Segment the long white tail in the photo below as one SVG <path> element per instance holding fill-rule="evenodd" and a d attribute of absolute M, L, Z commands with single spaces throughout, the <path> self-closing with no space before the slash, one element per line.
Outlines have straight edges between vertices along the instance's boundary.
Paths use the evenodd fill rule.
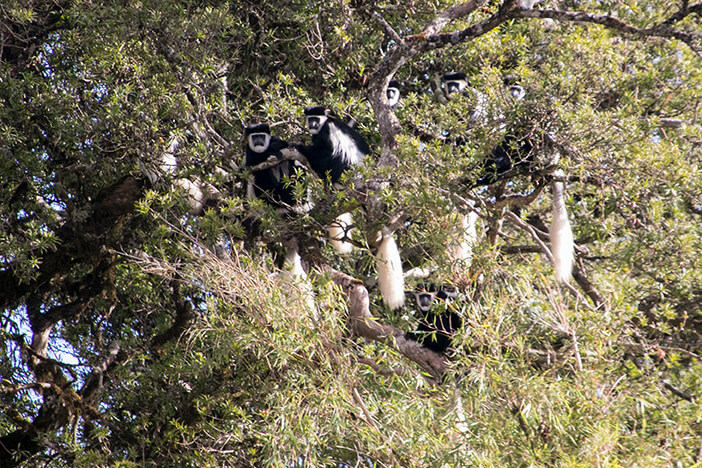
<path fill-rule="evenodd" d="M 553 219 L 549 230 L 549 234 L 554 263 L 554 269 L 557 280 L 564 283 L 568 283 L 572 274 L 572 269 L 574 261 L 574 243 L 572 231 L 565 204 L 564 191 L 565 185 L 563 181 L 557 180 L 553 180 L 552 185 L 552 198 Z M 563 170 L 558 170 L 553 172 L 553 176 L 560 178 L 564 177 Z"/>
<path fill-rule="evenodd" d="M 378 248 L 376 259 L 376 265 L 378 277 L 378 283 L 383 300 L 390 309 L 396 309 L 402 306 L 405 300 L 404 289 L 404 278 L 401 259 L 398 247 L 392 235 L 386 235 L 382 240 Z"/>
<path fill-rule="evenodd" d="M 286 250 L 283 275 L 290 284 L 297 289 L 305 303 L 307 309 L 315 318 L 317 314 L 317 309 L 312 286 L 302 266 L 301 258 L 295 246 L 289 246 Z"/>
<path fill-rule="evenodd" d="M 177 160 L 175 154 L 177 151 L 180 144 L 180 140 L 176 135 L 171 135 L 169 146 L 161 155 L 155 166 L 153 163 L 149 164 L 142 161 L 138 161 L 138 164 L 142 172 L 149 180 L 152 186 L 161 180 L 164 176 L 173 174 L 177 168 Z"/>
<path fill-rule="evenodd" d="M 353 219 L 351 213 L 347 212 L 340 215 L 328 226 L 328 233 L 330 240 L 336 251 L 342 254 L 346 254 L 351 252 L 353 248 L 353 244 L 342 240 L 350 235 L 350 227 L 353 223 Z"/>
<path fill-rule="evenodd" d="M 472 262 L 473 251 L 473 247 L 477 241 L 477 237 L 476 224 L 478 216 L 473 210 L 466 214 L 459 213 L 455 212 L 456 222 L 456 228 L 451 234 L 447 247 L 447 253 L 454 269 L 461 271 L 469 268 Z"/>

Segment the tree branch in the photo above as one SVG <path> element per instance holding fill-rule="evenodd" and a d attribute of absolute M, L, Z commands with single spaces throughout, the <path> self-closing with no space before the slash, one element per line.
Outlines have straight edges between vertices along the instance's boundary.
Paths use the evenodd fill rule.
<path fill-rule="evenodd" d="M 598 15 L 582 12 L 577 12 L 554 10 L 519 9 L 515 14 L 514 18 L 548 18 L 561 21 L 574 22 L 581 22 L 599 24 L 609 29 L 636 36 L 647 37 L 674 38 L 686 43 L 693 51 L 698 52 L 697 42 L 702 39 L 702 35 L 675 30 L 671 25 L 694 13 L 699 14 L 702 10 L 702 4 L 694 4 L 685 11 L 681 10 L 660 24 L 649 28 L 639 28 L 631 25 L 615 17 L 604 15 Z"/>
<path fill-rule="evenodd" d="M 520 219 L 517 215 L 510 211 L 507 211 L 506 214 L 507 218 L 515 225 L 527 232 L 541 249 L 544 254 L 548 257 L 549 261 L 553 264 L 553 258 L 552 254 L 550 250 L 546 244 L 542 241 L 534 230 L 532 226 L 525 222 Z"/>
<path fill-rule="evenodd" d="M 437 34 L 447 26 L 450 22 L 467 16 L 474 12 L 481 6 L 485 4 L 486 0 L 473 0 L 448 8 L 437 15 L 425 29 L 421 34 L 427 36 Z"/>
<path fill-rule="evenodd" d="M 399 35 L 387 22 L 379 13 L 374 11 L 371 16 L 378 22 L 388 36 L 394 41 L 398 44 L 403 44 L 404 42 L 402 38 Z"/>
<path fill-rule="evenodd" d="M 448 368 L 448 360 L 442 354 L 436 353 L 405 337 L 405 332 L 390 325 L 379 322 L 370 312 L 368 292 L 362 282 L 346 274 L 323 265 L 322 269 L 332 275 L 333 281 L 341 287 L 347 297 L 347 306 L 349 314 L 349 322 L 351 331 L 355 334 L 371 340 L 383 343 L 394 348 L 407 358 L 416 363 L 429 374 L 432 383 L 440 383 L 443 375 Z"/>

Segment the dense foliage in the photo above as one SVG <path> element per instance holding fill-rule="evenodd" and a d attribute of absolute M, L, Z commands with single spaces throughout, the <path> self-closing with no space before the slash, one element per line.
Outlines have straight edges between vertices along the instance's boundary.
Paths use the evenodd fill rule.
<path fill-rule="evenodd" d="M 507 2 L 387 1 L 135 1 L 7 0 L 0 7 L 0 343 L 0 466 L 679 466 L 702 463 L 700 389 L 702 385 L 702 111 L 701 3 L 546 1 L 529 10 Z M 260 200 L 246 200 L 247 171 L 242 170 L 242 129 L 247 123 L 268 121 L 277 137 L 307 143 L 301 109 L 310 104 L 326 104 L 345 120 L 352 118 L 373 149 L 354 183 L 334 190 L 309 175 L 316 208 L 303 216 L 280 215 Z M 381 225 L 394 228 L 406 268 L 433 268 L 430 281 L 455 284 L 461 293 L 452 306 L 465 320 L 450 360 L 402 339 L 417 324 L 411 301 L 399 312 L 385 309 L 377 291 L 373 253 Z M 567 203 L 578 248 L 572 286 L 557 285 L 540 236 L 551 215 L 551 198 L 539 168 L 490 187 L 472 188 L 483 157 L 514 127 L 540 138 L 540 152 L 557 150 L 568 182 Z M 471 266 L 452 264 L 446 252 L 456 228 L 456 215 L 473 206 L 480 215 Z M 487 119 L 469 123 L 475 94 L 446 101 L 439 80 L 446 71 L 463 71 L 487 100 Z M 285 281 L 278 261 L 289 242 L 298 243 L 313 287 L 316 307 L 309 307 L 305 290 Z M 326 226 L 339 212 L 354 211 L 356 250 L 339 256 L 323 240 Z M 206 182 L 220 191 L 205 210 L 194 212 L 178 183 L 179 178 Z M 152 184 L 145 175 L 175 148 L 178 171 Z M 388 79 L 401 81 L 403 100 L 393 111 L 382 102 Z M 518 76 L 527 96 L 515 103 L 501 84 L 508 74 Z M 369 310 L 359 308 L 355 294 L 369 291 Z"/>

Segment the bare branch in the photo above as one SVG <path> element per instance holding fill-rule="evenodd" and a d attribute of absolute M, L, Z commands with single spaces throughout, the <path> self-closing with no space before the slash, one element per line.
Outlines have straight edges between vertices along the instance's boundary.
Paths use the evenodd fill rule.
<path fill-rule="evenodd" d="M 484 0 L 472 0 L 462 4 L 451 7 L 443 11 L 437 15 L 422 33 L 424 35 L 432 35 L 438 33 L 452 21 L 468 16 L 487 2 Z"/>
<path fill-rule="evenodd" d="M 681 7 L 679 11 L 663 22 L 662 25 L 671 25 L 678 22 L 682 20 L 691 14 L 702 15 L 702 3 L 694 4 L 690 7 L 688 0 L 684 0 Z"/>
<path fill-rule="evenodd" d="M 282 158 L 276 158 L 272 157 L 262 163 L 246 168 L 252 172 L 258 172 L 278 165 L 286 161 L 298 161 L 308 167 L 308 163 L 305 157 L 297 150 L 293 148 L 286 148 L 281 150 Z"/>
<path fill-rule="evenodd" d="M 16 393 L 24 390 L 37 389 L 51 389 L 51 383 L 41 382 L 36 382 L 34 383 L 20 385 L 4 386 L 0 387 L 0 393 Z"/>
<path fill-rule="evenodd" d="M 527 195 L 511 195 L 501 198 L 493 203 L 486 201 L 486 205 L 493 209 L 497 209 L 509 206 L 528 206 L 536 200 L 542 192 L 546 185 L 540 181 L 533 191 Z"/>
<path fill-rule="evenodd" d="M 416 363 L 430 375 L 432 383 L 439 383 L 448 368 L 448 360 L 442 354 L 436 353 L 405 337 L 404 331 L 383 323 L 371 315 L 369 306 L 370 302 L 368 292 L 362 282 L 346 274 L 323 265 L 322 269 L 330 273 L 334 282 L 340 286 L 346 295 L 350 326 L 353 333 L 362 337 L 383 343 L 396 349 L 407 358 Z"/>
<path fill-rule="evenodd" d="M 598 15 L 582 12 L 577 12 L 553 10 L 534 10 L 518 9 L 514 15 L 515 18 L 548 18 L 561 21 L 590 23 L 599 24 L 613 30 L 641 37 L 675 38 L 685 43 L 693 50 L 698 51 L 696 43 L 702 39 L 702 35 L 676 30 L 671 25 L 692 13 L 702 13 L 702 4 L 697 4 L 688 8 L 686 14 L 680 11 L 659 25 L 648 28 L 639 28 L 631 25 L 615 17 L 604 15 Z"/>
<path fill-rule="evenodd" d="M 379 13 L 373 11 L 372 16 L 381 26 L 387 35 L 398 44 L 403 44 L 403 40 L 395 30 L 387 22 Z"/>
<path fill-rule="evenodd" d="M 605 305 L 605 300 L 601 293 L 599 292 L 585 274 L 582 268 L 576 264 L 573 270 L 573 277 L 579 286 L 592 301 L 596 309 L 602 309 Z"/>
<path fill-rule="evenodd" d="M 528 233 L 541 249 L 543 253 L 547 256 L 550 262 L 553 263 L 553 258 L 552 254 L 550 250 L 546 245 L 539 237 L 532 227 L 527 223 L 521 220 L 517 215 L 510 211 L 507 211 L 506 214 L 507 218 L 514 224 L 520 228 Z"/>
<path fill-rule="evenodd" d="M 113 340 L 108 346 L 100 360 L 94 367 L 92 373 L 88 375 L 82 388 L 79 393 L 83 399 L 88 399 L 93 396 L 94 392 L 103 386 L 105 374 L 110 370 L 117 359 L 121 346 L 120 342 L 117 340 Z"/>
<path fill-rule="evenodd" d="M 662 381 L 664 387 L 680 398 L 693 403 L 695 402 L 695 396 L 692 394 L 686 393 L 682 391 L 674 386 L 667 380 Z"/>
<path fill-rule="evenodd" d="M 507 0 L 496 13 L 485 19 L 467 28 L 451 33 L 435 34 L 427 36 L 423 34 L 412 36 L 418 40 L 424 39 L 422 44 L 417 44 L 417 48 L 422 52 L 426 52 L 451 45 L 455 45 L 481 36 L 491 31 L 501 24 L 511 19 L 518 17 L 519 10 L 515 4 L 515 0 Z"/>
<path fill-rule="evenodd" d="M 384 376 L 391 376 L 395 375 L 403 377 L 408 375 L 408 370 L 404 368 L 400 367 L 384 367 L 379 365 L 378 363 L 371 359 L 366 357 L 358 357 L 357 360 L 360 364 L 364 364 L 372 368 L 377 374 Z"/>

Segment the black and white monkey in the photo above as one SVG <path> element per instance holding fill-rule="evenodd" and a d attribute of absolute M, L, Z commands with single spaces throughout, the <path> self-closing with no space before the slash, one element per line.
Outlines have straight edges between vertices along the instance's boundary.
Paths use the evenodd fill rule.
<path fill-rule="evenodd" d="M 524 98 L 526 94 L 526 92 L 523 87 L 519 83 L 519 78 L 515 75 L 506 75 L 503 80 L 503 84 L 506 89 L 514 100 L 520 100 Z"/>
<path fill-rule="evenodd" d="M 454 286 L 429 284 L 417 284 L 414 293 L 415 303 L 420 318 L 416 332 L 406 332 L 405 338 L 416 341 L 423 346 L 438 353 L 446 353 L 452 345 L 453 336 L 463 325 L 463 319 L 455 310 L 451 303 L 457 298 L 457 291 Z"/>
<path fill-rule="evenodd" d="M 247 197 L 252 198 L 261 198 L 282 212 L 293 212 L 298 213 L 307 211 L 308 207 L 306 200 L 296 200 L 295 195 L 296 190 L 291 181 L 297 175 L 299 171 L 304 170 L 304 166 L 298 162 L 284 159 L 281 151 L 289 146 L 287 142 L 271 135 L 269 125 L 264 123 L 247 126 L 244 132 L 246 142 L 244 167 L 251 168 L 265 162 L 279 162 L 265 169 L 255 171 L 247 187 Z"/>
<path fill-rule="evenodd" d="M 468 85 L 467 74 L 460 72 L 448 72 L 443 75 L 443 80 L 444 92 L 447 99 L 451 99 L 457 95 L 464 93 L 464 92 Z"/>
<path fill-rule="evenodd" d="M 306 126 L 311 135 L 312 145 L 308 146 L 297 146 L 298 150 L 306 157 L 311 167 L 321 178 L 330 180 L 333 185 L 338 184 L 342 174 L 351 167 L 362 162 L 366 155 L 370 154 L 370 148 L 367 143 L 356 130 L 332 115 L 331 110 L 323 106 L 308 106 L 303 110 L 306 117 Z M 345 241 L 349 234 L 353 221 L 350 213 L 343 213 L 336 218 L 328 228 L 328 235 L 333 246 L 340 253 L 350 253 L 353 247 L 351 243 Z"/>
<path fill-rule="evenodd" d="M 519 129 L 510 129 L 501 142 L 481 162 L 481 178 L 475 182 L 474 187 L 493 184 L 498 181 L 512 176 L 520 169 L 530 167 L 534 161 L 534 141 L 531 132 L 524 132 Z M 513 75 L 507 75 L 503 81 L 504 88 L 515 101 L 521 101 L 526 94 L 524 89 L 518 82 L 518 78 Z"/>
<path fill-rule="evenodd" d="M 400 87 L 400 83 L 396 80 L 391 80 L 386 90 L 386 97 L 389 105 L 394 108 L 399 102 L 401 96 Z"/>
<path fill-rule="evenodd" d="M 297 147 L 306 158 L 313 170 L 322 178 L 327 178 L 334 184 L 338 184 L 342 174 L 353 166 L 360 164 L 370 152 L 370 147 L 357 131 L 334 116 L 330 110 L 323 106 L 309 106 L 304 109 L 307 128 L 311 135 L 313 145 Z M 401 307 L 404 303 L 404 280 L 399 252 L 392 235 L 383 231 L 379 232 L 380 238 L 376 260 L 376 265 L 378 272 L 378 284 L 384 301 L 392 310 Z M 344 213 L 336 218 L 328 228 L 329 237 L 336 250 L 341 253 L 349 253 L 352 249 L 352 244 L 345 241 L 353 221 L 350 213 Z"/>
<path fill-rule="evenodd" d="M 444 74 L 442 78 L 444 94 L 446 99 L 450 100 L 460 95 L 471 97 L 468 91 L 468 79 L 466 74 L 462 72 L 450 72 Z M 475 104 L 470 116 L 470 123 L 473 124 L 479 122 L 486 123 L 487 117 L 487 99 L 486 95 L 476 89 L 472 89 L 473 98 L 475 99 Z"/>
<path fill-rule="evenodd" d="M 289 147 L 287 142 L 271 135 L 269 124 L 262 123 L 247 126 L 244 131 L 245 145 L 245 153 L 244 166 L 249 169 L 265 162 L 278 163 L 264 169 L 254 171 L 247 188 L 247 197 L 262 199 L 282 213 L 293 213 L 300 214 L 309 210 L 311 206 L 307 200 L 297 200 L 295 196 L 297 191 L 294 186 L 294 179 L 304 167 L 300 162 L 284 159 L 281 151 Z M 283 274 L 292 284 L 296 286 L 309 310 L 315 313 L 316 309 L 312 287 L 307 279 L 297 247 L 297 242 L 293 239 L 287 243 L 284 264 Z"/>
<path fill-rule="evenodd" d="M 354 165 L 361 163 L 370 152 L 370 147 L 360 134 L 353 128 L 334 116 L 330 110 L 324 106 L 308 106 L 303 110 L 306 117 L 306 126 L 312 137 L 312 145 L 299 147 L 300 152 L 304 154 L 313 170 L 322 178 L 329 178 L 332 183 L 338 183 L 342 173 Z"/>
<path fill-rule="evenodd" d="M 534 165 L 537 155 L 543 148 L 535 138 L 551 139 L 550 135 L 533 135 L 532 131 L 524 132 L 517 129 L 508 133 L 500 144 L 491 151 L 482 162 L 482 176 L 473 186 L 489 185 L 512 176 L 522 169 L 529 169 Z M 565 203 L 565 185 L 564 181 L 565 175 L 562 170 L 556 170 L 551 175 L 552 207 L 552 220 L 549 232 L 554 269 L 556 278 L 559 282 L 568 283 L 572 274 L 572 269 L 574 262 L 574 241 L 571 227 Z M 526 93 L 514 75 L 508 75 L 504 80 L 504 86 L 512 97 L 516 100 L 522 100 Z M 558 162 L 559 156 L 558 151 L 554 151 L 549 161 L 540 161 L 550 165 L 554 165 Z"/>

